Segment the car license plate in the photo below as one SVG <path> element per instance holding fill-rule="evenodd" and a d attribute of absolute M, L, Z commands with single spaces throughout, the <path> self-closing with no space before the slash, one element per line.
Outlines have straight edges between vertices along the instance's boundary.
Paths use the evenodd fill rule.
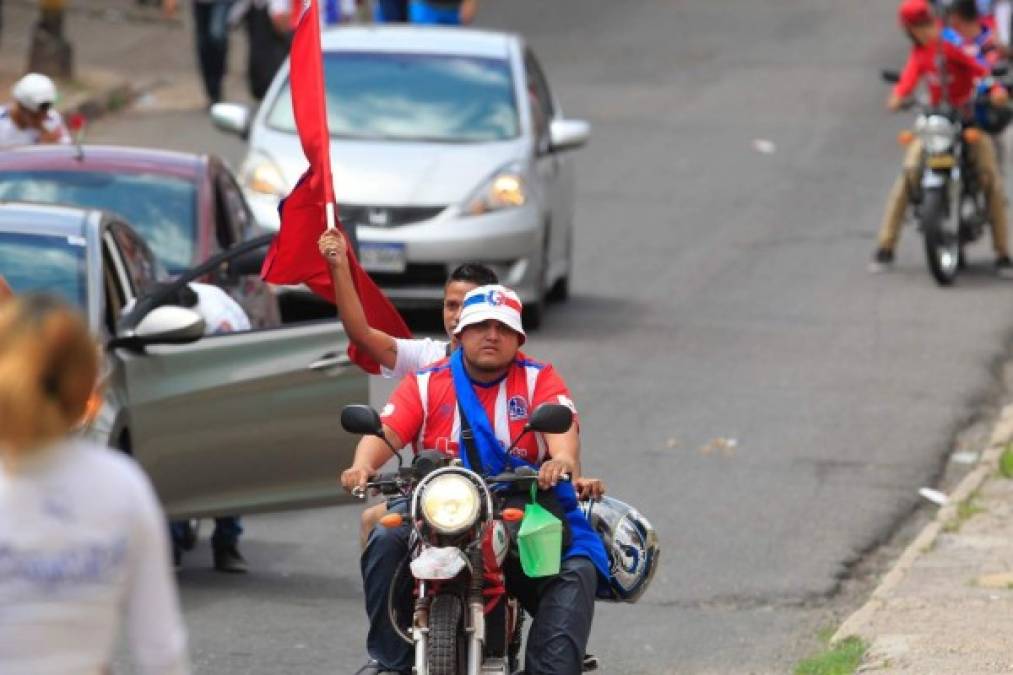
<path fill-rule="evenodd" d="M 405 245 L 401 243 L 384 243 L 360 242 L 359 255 L 361 265 L 367 272 L 403 273 L 406 269 L 406 258 Z"/>

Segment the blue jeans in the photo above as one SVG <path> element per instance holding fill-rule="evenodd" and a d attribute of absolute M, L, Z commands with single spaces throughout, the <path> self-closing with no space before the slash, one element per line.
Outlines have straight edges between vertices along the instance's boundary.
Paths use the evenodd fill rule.
<path fill-rule="evenodd" d="M 200 2 L 193 0 L 196 44 L 199 65 L 208 101 L 214 103 L 222 100 L 222 83 L 226 70 L 228 46 L 228 32 L 227 19 L 233 0 L 215 0 L 211 2 Z"/>
<path fill-rule="evenodd" d="M 213 548 L 219 548 L 236 546 L 243 530 L 239 516 L 228 516 L 215 519 L 215 527 L 211 540 Z M 171 521 L 170 526 L 170 531 L 173 543 L 179 547 L 186 536 L 187 521 Z"/>
<path fill-rule="evenodd" d="M 408 21 L 408 0 L 377 0 L 374 6 L 374 20 L 379 23 L 403 23 Z"/>
<path fill-rule="evenodd" d="M 410 529 L 406 519 L 402 527 L 390 529 L 377 524 L 371 533 L 360 560 L 365 594 L 365 604 L 370 626 L 367 637 L 367 650 L 371 658 L 377 660 L 384 669 L 410 672 L 413 664 L 413 646 L 402 639 L 390 623 L 387 601 L 392 579 L 402 564 L 407 560 Z M 412 576 L 406 568 L 394 593 L 403 616 L 410 620 L 412 608 Z M 409 511 L 407 499 L 399 498 L 388 502 L 388 513 L 397 512 L 407 516 Z"/>
<path fill-rule="evenodd" d="M 409 22 L 419 24 L 461 25 L 460 12 L 459 7 L 453 8 L 443 8 L 434 6 L 429 4 L 423 0 L 410 0 L 409 9 Z"/>

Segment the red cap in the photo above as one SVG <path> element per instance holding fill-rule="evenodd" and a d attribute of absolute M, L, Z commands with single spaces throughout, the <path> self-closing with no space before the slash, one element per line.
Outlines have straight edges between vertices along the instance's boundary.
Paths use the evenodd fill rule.
<path fill-rule="evenodd" d="M 931 22 L 933 18 L 932 10 L 926 0 L 903 0 L 899 8 L 898 13 L 900 22 L 903 26 L 908 27 Z"/>

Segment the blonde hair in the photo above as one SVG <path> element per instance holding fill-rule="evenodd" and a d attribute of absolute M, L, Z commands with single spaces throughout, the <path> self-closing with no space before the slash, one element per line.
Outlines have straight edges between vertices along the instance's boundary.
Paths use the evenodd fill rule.
<path fill-rule="evenodd" d="M 96 344 L 82 316 L 63 301 L 48 295 L 25 295 L 0 303 L 0 446 L 19 451 L 42 446 L 67 434 L 81 418 L 98 378 L 99 356 Z"/>

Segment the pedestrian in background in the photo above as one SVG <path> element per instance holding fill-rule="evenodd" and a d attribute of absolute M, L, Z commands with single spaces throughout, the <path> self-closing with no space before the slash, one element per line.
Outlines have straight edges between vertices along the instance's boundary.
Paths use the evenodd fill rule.
<path fill-rule="evenodd" d="M 99 365 L 99 349 L 82 317 L 62 301 L 50 296 L 26 295 L 0 304 L 0 562 L 0 671 L 6 675 L 52 675 L 72 673 L 106 673 L 124 622 L 127 642 L 139 672 L 152 675 L 182 675 L 187 673 L 186 636 L 171 571 L 162 510 L 144 472 L 125 454 L 84 441 L 74 433 L 95 390 Z"/>
<path fill-rule="evenodd" d="M 251 325 L 248 317 L 240 305 L 217 286 L 198 283 L 191 283 L 181 287 L 172 297 L 167 298 L 166 303 L 194 309 L 205 321 L 205 335 L 212 335 L 246 331 L 250 331 Z M 214 568 L 219 572 L 243 574 L 247 572 L 247 565 L 237 546 L 243 531 L 239 516 L 222 516 L 215 519 L 215 527 L 211 539 Z M 173 546 L 173 561 L 176 568 L 181 564 L 182 554 L 195 546 L 197 535 L 189 521 L 182 520 L 169 523 Z"/>
<path fill-rule="evenodd" d="M 226 72 L 228 49 L 228 20 L 233 0 L 192 0 L 194 15 L 196 47 L 199 65 L 209 106 L 222 100 L 223 90 L 223 80 Z M 178 0 L 163 0 L 163 10 L 167 16 L 174 16 L 178 7 Z"/>
<path fill-rule="evenodd" d="M 58 94 L 55 85 L 49 77 L 35 73 L 29 73 L 18 80 L 11 89 L 13 101 L 0 110 L 0 148 L 49 143 L 71 143 L 71 137 L 60 113 L 53 108 Z"/>
<path fill-rule="evenodd" d="M 292 29 L 293 4 L 297 3 L 301 6 L 300 0 L 238 0 L 232 7 L 228 22 L 230 26 L 237 26 L 242 23 L 245 27 L 248 40 L 247 79 L 251 97 L 257 101 L 262 100 L 274 76 L 288 55 L 291 41 Z"/>

